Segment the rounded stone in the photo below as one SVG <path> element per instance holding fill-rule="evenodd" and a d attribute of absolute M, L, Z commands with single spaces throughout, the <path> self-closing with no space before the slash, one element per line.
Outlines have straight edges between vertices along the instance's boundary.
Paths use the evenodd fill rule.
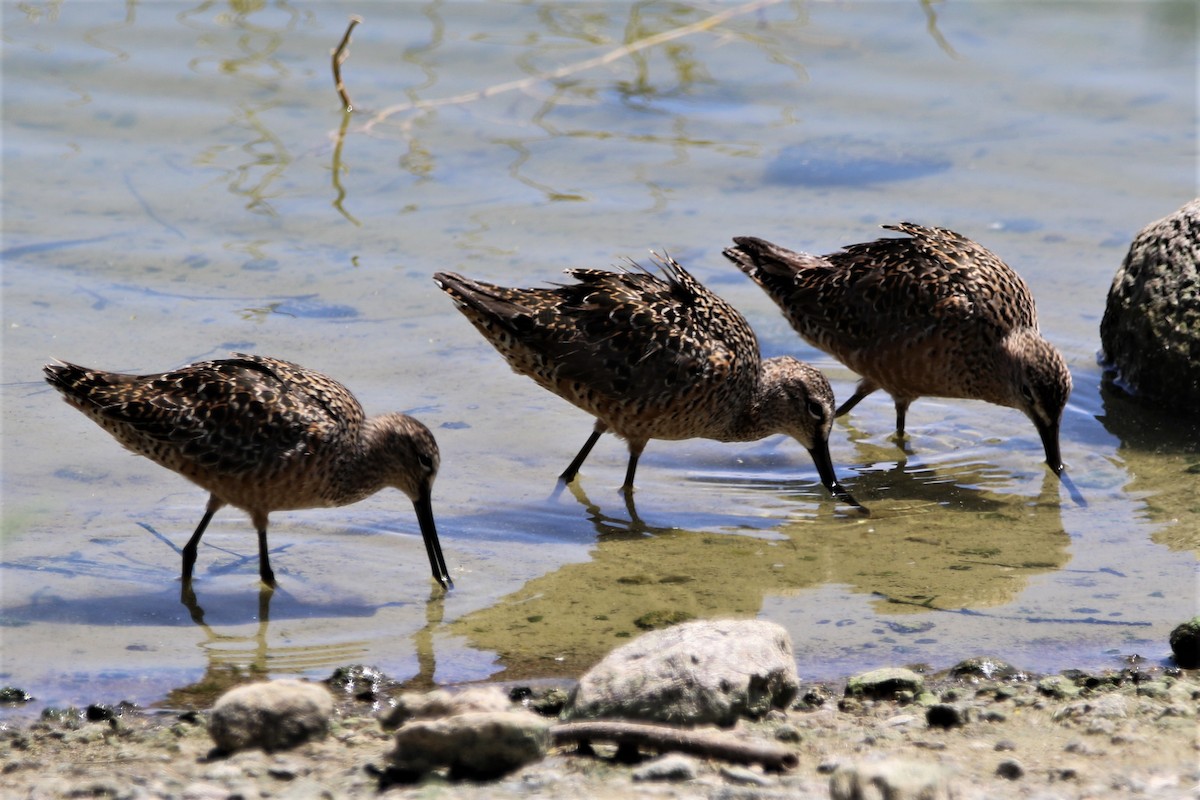
<path fill-rule="evenodd" d="M 1169 641 L 1176 664 L 1185 669 L 1193 669 L 1200 668 L 1200 615 L 1188 621 L 1177 626 L 1170 634 Z"/>
<path fill-rule="evenodd" d="M 575 688 L 563 716 L 571 720 L 613 717 L 681 725 L 733 725 L 740 717 L 761 718 L 773 708 L 786 707 L 795 697 L 799 684 L 790 635 L 781 625 L 757 620 L 701 620 L 648 633 L 616 649 L 583 676 Z"/>
<path fill-rule="evenodd" d="M 488 779 L 498 777 L 544 757 L 549 745 L 549 722 L 527 711 L 469 712 L 436 719 L 415 719 L 403 725 L 395 734 L 395 747 L 388 758 L 399 771 L 421 774 L 440 767 L 448 767 L 453 778 Z"/>
<path fill-rule="evenodd" d="M 981 656 L 967 659 L 956 664 L 950 671 L 951 677 L 962 680 L 991 680 L 995 681 L 1017 679 L 1024 677 L 1024 673 L 1009 663 L 1001 659 L 988 656 Z"/>
<path fill-rule="evenodd" d="M 848 682 L 845 692 L 846 697 L 862 697 L 891 700 L 896 699 L 897 693 L 906 692 L 914 695 L 922 690 L 924 685 L 922 677 L 911 670 L 900 668 L 881 668 L 852 677 Z"/>
<path fill-rule="evenodd" d="M 282 679 L 274 681 L 250 684 L 238 687 L 224 694 L 213 707 L 209 723 L 209 733 L 219 751 L 230 752 L 250 748 L 260 748 L 266 751 L 286 749 L 326 734 L 333 711 L 332 695 L 323 686 L 292 679 Z"/>
<path fill-rule="evenodd" d="M 1014 758 L 1003 759 L 997 766 L 996 771 L 997 775 L 1008 780 L 1014 781 L 1019 779 L 1024 776 L 1025 770 L 1020 761 Z"/>
<path fill-rule="evenodd" d="M 967 709 L 948 703 L 939 703 L 927 708 L 926 717 L 927 724 L 931 727 L 951 728 L 964 726 L 970 717 Z"/>

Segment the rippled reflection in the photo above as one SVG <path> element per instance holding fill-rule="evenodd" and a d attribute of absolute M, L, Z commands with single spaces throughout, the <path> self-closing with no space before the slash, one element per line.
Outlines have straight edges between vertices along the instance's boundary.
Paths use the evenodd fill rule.
<path fill-rule="evenodd" d="M 1057 478 L 1048 472 L 1039 497 L 999 494 L 980 487 L 1005 485 L 1005 480 L 983 465 L 957 464 L 938 469 L 907 470 L 902 463 L 883 471 L 860 473 L 853 490 L 876 495 L 871 518 L 848 517 L 835 526 L 810 517 L 763 530 L 703 532 L 650 525 L 591 501 L 576 482 L 571 490 L 598 534 L 590 560 L 539 577 L 493 606 L 469 614 L 449 626 L 479 648 L 496 652 L 508 679 L 583 669 L 612 647 L 646 629 L 682 619 L 709 617 L 755 617 L 769 596 L 791 596 L 831 583 L 871 597 L 878 613 L 912 615 L 941 610 L 979 611 L 1013 602 L 1035 576 L 1053 572 L 1067 564 L 1070 539 L 1062 525 Z"/>

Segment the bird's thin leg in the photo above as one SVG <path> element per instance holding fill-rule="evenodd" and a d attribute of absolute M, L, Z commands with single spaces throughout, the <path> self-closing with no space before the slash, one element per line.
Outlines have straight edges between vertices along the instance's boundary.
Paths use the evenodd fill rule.
<path fill-rule="evenodd" d="M 896 434 L 897 440 L 902 440 L 905 435 L 905 422 L 907 409 L 911 401 L 907 399 L 899 398 L 894 399 L 896 414 Z"/>
<path fill-rule="evenodd" d="M 602 434 L 607 431 L 608 425 L 597 419 L 592 433 L 579 452 L 560 476 L 560 480 L 567 485 L 572 482 L 592 449 Z"/>
<path fill-rule="evenodd" d="M 255 512 L 250 515 L 257 531 L 260 566 L 260 578 L 264 584 L 273 589 L 276 585 L 275 578 L 269 562 L 267 534 L 268 514 Z"/>
<path fill-rule="evenodd" d="M 630 456 L 625 477 L 625 481 L 622 487 L 622 492 L 625 493 L 627 498 L 631 496 L 634 490 L 634 479 L 639 459 L 641 454 L 644 449 L 646 442 L 630 440 L 629 445 Z"/>
<path fill-rule="evenodd" d="M 195 531 L 182 551 L 182 581 L 185 586 L 189 585 L 191 581 L 199 543 L 206 528 L 215 513 L 224 506 L 224 502 L 220 500 L 214 495 L 210 494 L 205 513 Z"/>
<path fill-rule="evenodd" d="M 834 413 L 835 417 L 843 415 L 847 413 L 853 408 L 864 398 L 881 387 L 864 378 L 859 381 L 852 396 L 839 406 Z"/>

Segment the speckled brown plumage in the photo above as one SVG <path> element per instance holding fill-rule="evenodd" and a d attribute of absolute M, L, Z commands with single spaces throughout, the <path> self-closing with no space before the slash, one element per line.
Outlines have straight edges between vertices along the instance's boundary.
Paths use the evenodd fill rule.
<path fill-rule="evenodd" d="M 274 585 L 265 536 L 271 511 L 348 505 L 390 486 L 403 491 L 414 503 L 435 580 L 445 586 L 450 583 L 435 526 L 429 498 L 441 457 L 431 432 L 416 419 L 399 413 L 366 418 L 358 401 L 346 387 L 322 374 L 282 360 L 236 353 L 232 358 L 191 364 L 163 374 L 131 375 L 92 370 L 67 363 L 46 365 L 44 375 L 69 404 L 79 409 L 130 450 L 184 476 L 211 493 L 205 515 L 183 551 L 183 582 L 190 583 L 199 540 L 215 511 L 228 504 L 248 512 L 259 536 L 260 574 L 265 584 Z"/>
<path fill-rule="evenodd" d="M 627 440 L 630 456 L 623 489 L 631 492 L 638 459 L 649 439 L 707 438 L 722 441 L 751 441 L 778 432 L 795 437 L 812 455 L 823 484 L 833 494 L 854 503 L 837 481 L 828 453 L 828 434 L 832 420 L 833 396 L 827 380 L 817 369 L 789 357 L 761 361 L 756 337 L 742 316 L 668 257 L 660 261 L 663 278 L 637 267 L 622 271 L 575 269 L 566 271 L 576 282 L 548 288 L 507 288 L 446 273 L 435 274 L 435 281 L 514 369 L 596 417 L 594 432 L 560 478 L 570 483 L 600 435 L 608 430 Z"/>
<path fill-rule="evenodd" d="M 907 406 L 920 396 L 978 399 L 1018 409 L 1034 422 L 1044 445 L 1047 463 L 1058 474 L 1063 468 L 1059 447 L 1059 424 L 1071 387 L 1071 378 L 1062 354 L 1040 335 L 1033 296 L 1022 278 L 986 248 L 952 231 L 903 223 L 883 227 L 908 235 L 852 245 L 824 256 L 795 252 L 757 238 L 740 236 L 724 253 L 775 300 L 797 332 L 812 345 L 828 352 L 863 377 L 853 395 L 835 413 L 844 414 L 863 398 L 880 387 L 894 397 L 898 435 L 903 435 Z"/>

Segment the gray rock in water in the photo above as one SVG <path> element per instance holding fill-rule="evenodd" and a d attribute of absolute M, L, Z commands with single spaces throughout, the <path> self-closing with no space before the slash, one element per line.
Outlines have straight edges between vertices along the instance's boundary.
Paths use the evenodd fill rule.
<path fill-rule="evenodd" d="M 219 751 L 230 752 L 250 748 L 259 748 L 270 751 L 290 748 L 326 733 L 333 710 L 332 696 L 323 686 L 292 679 L 279 680 L 240 686 L 225 693 L 212 708 L 208 731 Z"/>
<path fill-rule="evenodd" d="M 1105 360 L 1118 371 L 1122 384 L 1138 397 L 1159 406 L 1166 405 L 1194 414 L 1200 399 L 1200 199 L 1189 202 L 1174 213 L 1143 228 L 1135 238 L 1112 283 L 1100 329 Z"/>
<path fill-rule="evenodd" d="M 404 693 L 396 700 L 396 705 L 380 714 L 380 723 L 385 730 L 391 730 L 399 727 L 410 720 L 444 717 L 473 712 L 499 712 L 511 710 L 512 704 L 502 690 L 493 686 L 480 686 L 453 693 L 441 689 L 426 693 Z"/>
<path fill-rule="evenodd" d="M 1037 684 L 1038 691 L 1042 694 L 1055 699 L 1068 699 L 1079 695 L 1081 690 L 1072 680 L 1061 674 L 1040 679 Z"/>
<path fill-rule="evenodd" d="M 875 762 L 840 766 L 833 774 L 830 780 L 830 800 L 952 800 L 955 796 L 946 771 L 937 765 L 901 760 L 883 760 Z"/>
<path fill-rule="evenodd" d="M 989 680 L 1002 680 L 1021 679 L 1025 677 L 1024 673 L 1002 659 L 988 656 L 970 658 L 960 662 L 950 669 L 950 675 L 957 679 L 975 681 L 980 679 Z"/>
<path fill-rule="evenodd" d="M 544 757 L 549 745 L 549 722 L 527 711 L 469 712 L 437 719 L 417 719 L 404 724 L 395 734 L 395 748 L 389 755 L 390 762 L 397 770 L 422 774 L 438 767 L 449 767 L 451 777 L 483 780 L 498 777 Z"/>
<path fill-rule="evenodd" d="M 849 679 L 845 692 L 846 697 L 861 697 L 892 700 L 898 692 L 910 692 L 916 696 L 923 688 L 923 678 L 911 670 L 900 668 L 883 668 L 864 673 Z"/>
<path fill-rule="evenodd" d="M 1170 634 L 1169 641 L 1176 664 L 1185 669 L 1193 669 L 1200 668 L 1200 615 L 1188 621 L 1177 626 Z"/>
<path fill-rule="evenodd" d="M 786 707 L 797 694 L 798 682 L 791 640 L 785 629 L 774 623 L 750 620 L 693 621 L 646 634 L 617 649 L 586 673 L 575 688 L 563 716 L 571 719 L 612 717 L 686 725 L 716 724 L 728 727 L 740 717 L 758 718 L 774 707 Z"/>

